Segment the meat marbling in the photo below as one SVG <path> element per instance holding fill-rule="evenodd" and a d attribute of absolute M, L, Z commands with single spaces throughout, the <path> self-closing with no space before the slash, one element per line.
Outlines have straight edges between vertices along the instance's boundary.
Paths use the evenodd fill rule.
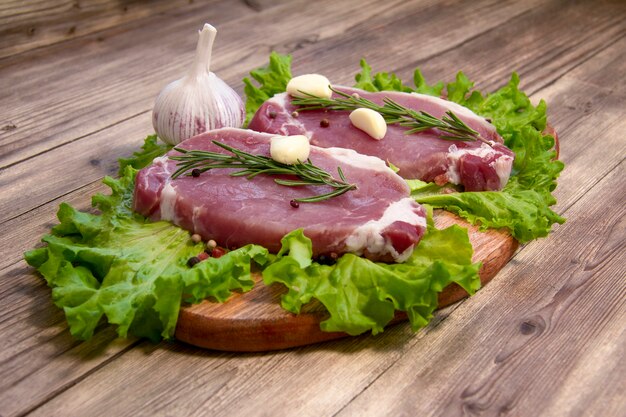
<path fill-rule="evenodd" d="M 377 158 L 358 154 L 352 150 L 337 148 L 320 148 L 312 146 L 310 158 L 313 163 L 335 176 L 340 165 L 347 180 L 357 185 L 357 189 L 328 200 L 312 203 L 301 203 L 297 209 L 289 205 L 292 199 L 301 198 L 329 191 L 328 186 L 287 187 L 274 183 L 275 176 L 260 175 L 250 180 L 229 175 L 234 169 L 217 169 L 204 172 L 199 177 L 181 176 L 172 180 L 170 174 L 176 170 L 176 162 L 168 157 L 179 153 L 174 151 L 155 159 L 151 165 L 141 170 L 137 175 L 134 196 L 134 210 L 154 220 L 168 220 L 207 239 L 215 239 L 221 246 L 238 247 L 251 243 L 260 244 L 274 252 L 279 251 L 281 238 L 290 231 L 301 228 L 312 241 L 314 256 L 352 252 L 375 260 L 403 262 L 423 235 L 426 225 L 424 209 L 409 197 L 409 189 L 405 182 Z M 224 128 L 196 136 L 179 144 L 180 148 L 226 152 L 211 142 L 215 140 L 250 153 L 269 156 L 270 134 L 238 129 Z"/>
<path fill-rule="evenodd" d="M 447 182 L 464 186 L 465 191 L 499 190 L 507 184 L 515 154 L 502 144 L 503 140 L 489 122 L 468 109 L 453 102 L 422 94 L 385 91 L 374 93 L 352 88 L 336 86 L 337 90 L 350 94 L 355 94 L 381 105 L 384 97 L 388 97 L 402 105 L 420 111 L 425 111 L 438 118 L 442 117 L 450 109 L 470 127 L 479 132 L 482 137 L 493 142 L 493 146 L 477 141 L 452 141 L 439 138 L 436 132 L 432 130 L 406 135 L 407 128 L 389 124 L 385 137 L 379 141 L 372 138 L 366 133 L 351 124 L 348 111 L 311 110 L 292 113 L 299 109 L 291 103 L 291 98 L 287 93 L 279 94 L 268 100 L 261 106 L 249 124 L 249 128 L 257 131 L 285 135 L 303 134 L 309 137 L 312 145 L 323 147 L 341 147 L 353 149 L 362 154 L 376 156 L 399 167 L 398 174 L 405 178 L 436 182 L 441 185 Z M 320 123 L 322 119 L 327 119 L 328 124 Z"/>

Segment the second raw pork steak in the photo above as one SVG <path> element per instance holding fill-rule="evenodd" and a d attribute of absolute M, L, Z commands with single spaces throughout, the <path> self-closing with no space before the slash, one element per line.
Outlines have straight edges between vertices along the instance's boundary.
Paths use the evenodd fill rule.
<path fill-rule="evenodd" d="M 389 125 L 383 140 L 376 140 L 351 124 L 348 111 L 337 111 L 319 110 L 301 111 L 291 103 L 291 97 L 286 93 L 278 94 L 264 103 L 258 110 L 249 124 L 249 129 L 283 135 L 304 135 L 309 137 L 312 145 L 323 147 L 340 147 L 353 149 L 360 153 L 378 157 L 399 167 L 398 175 L 408 179 L 417 179 L 442 185 L 448 183 L 464 185 L 465 191 L 499 190 L 505 186 L 509 178 L 514 157 L 513 152 L 502 144 L 502 139 L 488 121 L 456 103 L 422 94 L 385 91 L 373 93 L 353 88 L 336 86 L 337 90 L 347 94 L 356 94 L 379 105 L 383 105 L 383 99 L 387 97 L 408 108 L 419 111 L 424 111 L 439 119 L 448 111 L 452 111 L 467 125 L 478 132 L 485 140 L 494 142 L 492 146 L 479 141 L 454 141 L 441 139 L 438 132 L 433 129 L 407 135 L 408 128 L 396 125 Z"/>

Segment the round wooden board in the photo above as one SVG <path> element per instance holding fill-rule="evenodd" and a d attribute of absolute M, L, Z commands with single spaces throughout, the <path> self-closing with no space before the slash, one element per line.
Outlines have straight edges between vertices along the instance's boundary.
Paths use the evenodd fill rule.
<path fill-rule="evenodd" d="M 260 274 L 254 274 L 258 285 L 248 292 L 234 295 L 226 303 L 217 303 L 206 300 L 199 304 L 181 307 L 175 335 L 177 339 L 198 346 L 215 350 L 252 352 L 274 350 L 316 343 L 348 336 L 344 333 L 330 333 L 321 331 L 319 325 L 328 315 L 321 303 L 313 302 L 303 307 L 299 315 L 291 314 L 280 307 L 280 297 L 286 290 L 280 285 L 267 286 L 262 284 Z M 490 230 L 483 232 L 456 216 L 448 212 L 437 210 L 434 215 L 436 226 L 442 228 L 455 224 L 468 228 L 471 242 L 474 248 L 473 260 L 483 262 L 482 268 L 479 273 L 483 285 L 492 279 L 514 254 L 518 246 L 517 241 L 504 231 Z M 447 287 L 439 296 L 439 307 L 447 306 L 467 296 L 466 292 L 460 287 L 454 284 Z M 407 320 L 406 315 L 402 313 L 396 315 L 392 323 Z"/>

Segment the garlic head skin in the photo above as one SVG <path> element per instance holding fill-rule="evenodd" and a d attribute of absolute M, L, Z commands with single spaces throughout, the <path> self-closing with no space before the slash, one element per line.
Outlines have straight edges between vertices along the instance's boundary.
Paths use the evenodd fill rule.
<path fill-rule="evenodd" d="M 212 46 L 217 31 L 210 25 L 206 24 L 200 33 L 194 62 L 188 73 L 184 77 L 169 84 L 160 92 L 156 99 L 152 117 L 153 126 L 158 136 L 168 144 L 175 145 L 191 137 L 207 131 L 223 127 L 242 127 L 245 120 L 245 111 L 243 102 L 239 95 L 221 79 L 209 70 Z"/>
<path fill-rule="evenodd" d="M 168 144 L 175 145 L 189 138 L 213 129 L 224 127 L 242 127 L 245 119 L 244 105 L 238 94 L 212 72 L 198 79 L 191 81 L 186 77 L 175 81 L 166 86 L 157 97 L 153 113 L 153 126 L 159 137 Z"/>

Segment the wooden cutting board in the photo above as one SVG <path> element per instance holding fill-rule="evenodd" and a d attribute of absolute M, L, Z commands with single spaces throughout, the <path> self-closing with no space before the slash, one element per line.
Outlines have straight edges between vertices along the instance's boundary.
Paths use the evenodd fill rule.
<path fill-rule="evenodd" d="M 320 331 L 319 323 L 329 316 L 324 307 L 315 300 L 304 307 L 298 316 L 280 308 L 280 296 L 287 291 L 282 285 L 267 286 L 262 284 L 260 274 L 256 273 L 254 277 L 257 283 L 251 291 L 233 295 L 226 303 L 217 303 L 206 300 L 201 303 L 181 308 L 175 336 L 180 340 L 198 346 L 211 349 L 229 351 L 266 351 L 310 344 L 348 336 L 344 333 L 330 333 Z M 460 218 L 448 212 L 437 210 L 434 214 L 435 223 L 440 229 L 455 224 L 468 228 L 471 242 L 474 248 L 473 260 L 483 262 L 482 268 L 479 273 L 483 285 L 490 281 L 515 253 L 519 243 L 506 232 L 493 230 L 481 232 Z M 443 290 L 439 297 L 439 307 L 447 306 L 467 296 L 466 292 L 454 283 Z M 408 319 L 404 313 L 398 313 L 391 323 L 396 323 Z"/>

